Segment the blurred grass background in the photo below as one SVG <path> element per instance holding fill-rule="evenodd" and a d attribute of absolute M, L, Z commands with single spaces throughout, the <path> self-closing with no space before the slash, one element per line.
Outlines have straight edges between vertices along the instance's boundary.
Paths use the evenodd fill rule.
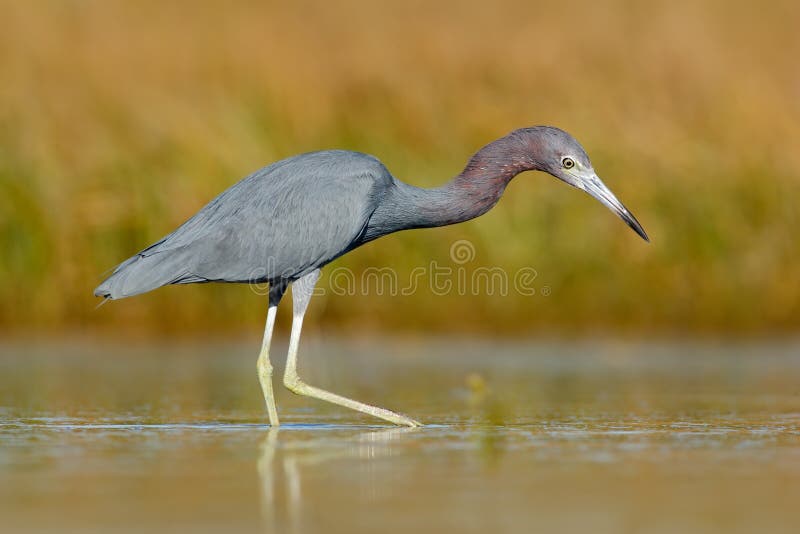
<path fill-rule="evenodd" d="M 800 5 L 796 2 L 657 1 L 561 2 L 160 2 L 80 1 L 0 2 L 0 328 L 4 331 L 125 331 L 144 334 L 259 331 L 267 302 L 244 286 L 214 285 L 172 287 L 96 309 L 92 290 L 106 270 L 170 231 L 225 188 L 262 165 L 299 152 L 336 147 L 377 154 L 397 177 L 418 185 L 434 186 L 457 174 L 475 149 L 517 127 L 551 123 L 572 132 L 588 150 L 600 175 L 642 222 L 653 240 L 647 246 L 598 203 L 542 174 L 519 175 L 495 210 L 475 221 L 442 229 L 404 233 L 375 242 L 335 262 L 361 273 L 367 266 L 394 266 L 404 281 L 415 266 L 450 263 L 450 243 L 466 238 L 476 246 L 474 265 L 537 269 L 536 287 L 550 295 L 435 295 L 426 287 L 409 296 L 363 295 L 320 297 L 308 321 L 328 331 L 406 331 L 528 334 L 532 332 L 711 333 L 764 334 L 796 331 L 800 314 L 800 248 L 798 242 L 800 183 Z"/>

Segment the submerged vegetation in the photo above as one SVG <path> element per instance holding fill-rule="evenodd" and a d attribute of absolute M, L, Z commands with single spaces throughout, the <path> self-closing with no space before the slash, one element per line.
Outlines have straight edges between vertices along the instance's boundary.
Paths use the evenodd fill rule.
<path fill-rule="evenodd" d="M 374 292 L 317 298 L 309 322 L 345 329 L 390 329 L 527 333 L 533 330 L 703 331 L 768 332 L 796 330 L 800 309 L 800 210 L 800 83 L 797 3 L 776 1 L 763 6 L 707 0 L 700 2 L 597 2 L 405 3 L 391 7 L 369 2 L 275 4 L 244 2 L 223 6 L 211 3 L 73 2 L 3 3 L 0 25 L 0 326 L 3 330 L 125 327 L 142 332 L 244 330 L 261 322 L 266 303 L 245 286 L 171 287 L 94 311 L 93 289 L 103 272 L 171 230 L 226 187 L 265 164 L 299 152 L 335 147 L 374 153 L 402 180 L 431 187 L 452 177 L 479 146 L 521 125 L 555 124 L 569 131 L 585 145 L 601 177 L 642 222 L 653 241 L 647 246 L 599 204 L 545 176 L 528 173 L 515 178 L 498 207 L 477 221 L 442 229 L 402 233 L 376 242 L 334 263 L 359 275 L 368 267 L 392 267 L 403 282 L 417 266 L 494 267 L 510 273 L 533 269 L 535 294 L 451 291 L 444 295 L 423 284 L 405 296 Z M 475 253 L 466 264 L 452 261 L 451 244 L 467 240 Z"/>

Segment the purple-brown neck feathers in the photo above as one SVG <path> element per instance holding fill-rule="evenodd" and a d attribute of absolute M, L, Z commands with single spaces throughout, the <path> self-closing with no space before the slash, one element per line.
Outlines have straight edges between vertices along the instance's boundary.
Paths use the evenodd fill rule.
<path fill-rule="evenodd" d="M 470 207 L 464 211 L 467 218 L 477 217 L 487 211 L 496 204 L 510 181 L 518 174 L 525 171 L 538 169 L 532 149 L 536 146 L 529 135 L 516 131 L 481 148 L 469 161 L 463 171 L 445 186 L 453 196 L 455 201 Z"/>
<path fill-rule="evenodd" d="M 517 132 L 512 133 L 485 146 L 473 155 L 462 172 L 456 179 L 462 185 L 467 185 L 474 182 L 483 183 L 487 181 L 508 183 L 512 178 L 521 172 L 535 168 L 535 162 L 531 152 L 535 144 L 526 136 Z"/>
<path fill-rule="evenodd" d="M 544 170 L 542 163 L 548 131 L 547 127 L 535 127 L 516 131 L 481 148 L 470 160 L 462 172 L 449 182 L 440 187 L 429 189 L 418 188 L 399 181 L 390 201 L 377 210 L 371 221 L 375 225 L 374 232 L 375 236 L 403 229 L 443 226 L 470 220 L 485 213 L 497 203 L 511 179 L 519 173 L 529 170 Z"/>

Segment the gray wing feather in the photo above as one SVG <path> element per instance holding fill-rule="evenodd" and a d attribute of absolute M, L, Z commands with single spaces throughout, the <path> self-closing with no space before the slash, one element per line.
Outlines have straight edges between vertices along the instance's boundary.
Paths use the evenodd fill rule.
<path fill-rule="evenodd" d="M 305 154 L 277 162 L 254 173 L 222 193 L 172 233 L 122 263 L 95 291 L 95 295 L 117 299 L 145 292 L 167 284 L 219 281 L 230 282 L 260 282 L 281 279 L 293 280 L 331 261 L 352 248 L 365 228 L 370 216 L 394 181 L 387 169 L 374 157 L 349 151 L 326 151 Z"/>

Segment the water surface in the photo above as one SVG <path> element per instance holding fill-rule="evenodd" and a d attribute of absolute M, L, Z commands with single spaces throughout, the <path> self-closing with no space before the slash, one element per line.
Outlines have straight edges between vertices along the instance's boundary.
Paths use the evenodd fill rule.
<path fill-rule="evenodd" d="M 779 343 L 504 343 L 421 339 L 413 341 L 307 340 L 299 369 L 309 383 L 403 412 L 428 424 L 422 429 L 396 428 L 345 410 L 279 391 L 280 430 L 267 427 L 254 367 L 257 343 L 101 344 L 83 341 L 8 343 L 0 347 L 0 518 L 8 532 L 242 531 L 247 532 L 485 532 L 797 532 L 800 509 L 800 343 Z M 283 345 L 274 358 L 280 371 Z"/>

